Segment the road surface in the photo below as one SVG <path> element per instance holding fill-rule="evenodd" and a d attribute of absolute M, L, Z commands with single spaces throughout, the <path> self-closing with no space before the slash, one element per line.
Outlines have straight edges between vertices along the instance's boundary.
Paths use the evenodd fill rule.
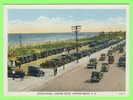
<path fill-rule="evenodd" d="M 98 83 L 91 83 L 90 80 L 92 69 L 87 69 L 86 66 L 86 60 L 82 59 L 78 65 L 77 65 L 78 67 L 72 70 L 68 71 L 57 77 L 40 86 L 33 89 L 31 90 L 34 91 L 61 91 L 85 91 L 90 92 L 101 91 L 125 91 L 125 80 L 126 82 L 125 75 L 125 69 L 121 68 L 120 68 L 117 66 L 118 60 L 120 56 L 120 54 L 119 53 L 115 53 L 115 63 L 111 65 L 110 64 L 109 72 L 104 73 L 104 76 L 102 80 Z M 93 57 L 97 57 L 98 59 L 100 55 L 103 52 L 107 52 L 107 48 L 106 50 L 102 50 L 101 53 L 99 52 L 98 52 L 91 56 Z M 99 62 L 98 65 L 97 70 L 100 70 L 100 67 L 102 62 Z M 107 61 L 107 58 L 106 59 Z"/>

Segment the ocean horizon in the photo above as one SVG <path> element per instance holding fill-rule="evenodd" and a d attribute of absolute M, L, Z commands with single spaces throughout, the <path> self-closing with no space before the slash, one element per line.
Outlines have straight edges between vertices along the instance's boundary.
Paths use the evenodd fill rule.
<path fill-rule="evenodd" d="M 19 45 L 20 42 L 20 40 L 23 45 L 34 44 L 47 42 L 52 41 L 60 41 L 64 40 L 75 39 L 75 35 L 72 31 L 71 33 L 43 33 L 45 34 L 41 33 L 25 33 L 17 34 L 19 33 L 15 34 L 8 34 L 8 45 L 11 46 L 15 45 Z M 87 32 L 89 33 L 78 33 L 78 38 L 89 37 L 95 36 L 98 35 L 95 31 L 95 33 L 91 32 Z"/>

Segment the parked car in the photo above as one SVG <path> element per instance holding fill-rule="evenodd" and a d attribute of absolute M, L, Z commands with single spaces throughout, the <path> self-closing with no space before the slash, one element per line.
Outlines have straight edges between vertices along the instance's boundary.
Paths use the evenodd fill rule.
<path fill-rule="evenodd" d="M 25 62 L 24 57 L 19 57 L 16 59 L 22 63 L 20 64 L 24 64 Z"/>
<path fill-rule="evenodd" d="M 28 69 L 28 75 L 32 76 L 41 77 L 39 76 L 44 76 L 44 74 L 43 70 L 40 70 L 42 69 L 38 66 L 29 66 Z"/>
<path fill-rule="evenodd" d="M 107 56 L 112 56 L 113 54 L 113 50 L 108 50 Z"/>
<path fill-rule="evenodd" d="M 125 56 L 123 56 L 119 58 L 118 66 L 121 67 L 125 67 L 126 66 L 125 62 L 126 64 L 126 60 Z"/>
<path fill-rule="evenodd" d="M 113 64 L 114 62 L 114 56 L 109 56 L 108 58 L 108 62 L 109 64 Z"/>
<path fill-rule="evenodd" d="M 49 60 L 44 63 L 42 63 L 41 62 L 40 67 L 45 68 L 52 68 L 56 67 L 56 62 L 52 60 Z"/>
<path fill-rule="evenodd" d="M 108 72 L 109 70 L 109 68 L 108 63 L 102 63 L 101 72 Z"/>
<path fill-rule="evenodd" d="M 71 62 L 77 59 L 73 54 L 69 54 L 71 55 L 65 55 L 66 58 L 70 60 L 68 61 Z"/>
<path fill-rule="evenodd" d="M 51 60 L 55 61 L 57 67 L 59 67 L 65 64 L 65 62 L 64 62 L 60 59 L 59 58 L 55 58 Z"/>
<path fill-rule="evenodd" d="M 89 45 L 89 47 L 93 47 L 97 45 L 97 41 L 96 40 L 92 40 Z"/>
<path fill-rule="evenodd" d="M 106 54 L 104 53 L 102 53 L 99 59 L 100 61 L 104 61 L 106 57 Z"/>
<path fill-rule="evenodd" d="M 15 71 L 15 73 L 13 73 L 13 70 L 11 70 L 9 71 L 8 69 L 8 77 L 21 78 L 25 76 L 25 73 L 21 71 Z"/>
<path fill-rule="evenodd" d="M 34 61 L 38 59 L 37 57 L 37 54 L 35 53 L 32 54 L 33 60 Z"/>
<path fill-rule="evenodd" d="M 74 56 L 78 58 L 76 59 L 78 59 L 82 58 L 82 54 L 80 53 L 74 53 Z"/>
<path fill-rule="evenodd" d="M 124 48 L 122 47 L 119 49 L 119 53 L 123 53 L 124 52 Z"/>
<path fill-rule="evenodd" d="M 42 58 L 47 57 L 48 53 L 47 55 L 47 51 L 44 51 L 40 53 L 40 54 Z"/>
<path fill-rule="evenodd" d="M 96 69 L 97 65 L 97 59 L 95 58 L 91 58 L 89 62 L 89 64 L 87 64 L 87 68 L 90 68 L 88 69 L 92 68 L 91 69 L 94 68 Z"/>
<path fill-rule="evenodd" d="M 83 58 L 84 57 L 90 54 L 86 51 L 82 51 L 81 53 Z"/>
<path fill-rule="evenodd" d="M 99 82 L 103 77 L 103 73 L 101 72 L 93 71 L 91 75 L 91 82 Z"/>
<path fill-rule="evenodd" d="M 64 56 L 58 56 L 57 59 L 60 59 L 58 60 L 64 64 L 66 64 L 70 61 Z"/>

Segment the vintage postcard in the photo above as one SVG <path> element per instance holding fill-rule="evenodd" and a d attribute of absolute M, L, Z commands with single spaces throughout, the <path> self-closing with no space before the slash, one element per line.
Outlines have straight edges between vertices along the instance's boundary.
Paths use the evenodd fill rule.
<path fill-rule="evenodd" d="M 129 91 L 128 86 L 129 86 L 128 73 L 129 68 L 128 65 L 128 36 L 129 32 L 128 19 L 129 16 L 128 11 L 128 5 L 5 5 L 5 26 L 4 37 L 6 49 L 5 52 L 4 77 L 4 85 L 5 95 L 20 96 L 75 96 L 127 96 Z"/>

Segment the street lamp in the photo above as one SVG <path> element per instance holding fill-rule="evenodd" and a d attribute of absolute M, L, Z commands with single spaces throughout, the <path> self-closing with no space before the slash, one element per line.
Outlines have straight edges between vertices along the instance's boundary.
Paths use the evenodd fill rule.
<path fill-rule="evenodd" d="M 78 54 L 78 33 L 80 31 L 81 27 L 81 25 L 74 25 L 76 26 L 72 26 L 72 32 L 76 32 L 75 33 L 76 38 L 75 36 L 76 43 L 76 53 Z M 77 64 L 79 62 L 78 59 L 78 55 L 77 56 Z"/>

